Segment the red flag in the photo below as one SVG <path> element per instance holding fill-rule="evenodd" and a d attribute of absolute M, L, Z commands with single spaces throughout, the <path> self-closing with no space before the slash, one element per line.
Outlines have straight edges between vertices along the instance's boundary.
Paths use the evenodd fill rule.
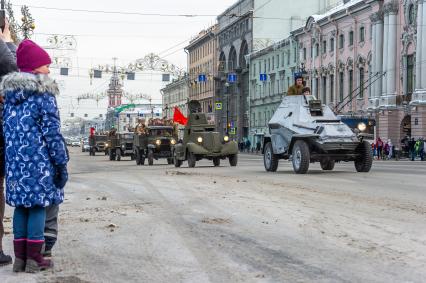
<path fill-rule="evenodd" d="M 92 127 L 90 129 L 90 136 L 94 136 L 95 134 L 95 129 L 96 128 Z"/>
<path fill-rule="evenodd" d="M 188 120 L 181 112 L 178 107 L 175 107 L 174 110 L 173 121 L 178 123 L 182 125 L 186 125 Z"/>

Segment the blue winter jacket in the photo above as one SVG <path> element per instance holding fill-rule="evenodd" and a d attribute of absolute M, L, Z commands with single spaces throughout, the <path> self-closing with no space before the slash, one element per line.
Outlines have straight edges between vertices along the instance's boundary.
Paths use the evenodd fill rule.
<path fill-rule="evenodd" d="M 45 75 L 37 75 L 26 73 L 18 73 L 14 72 L 4 77 L 0 86 L 5 99 L 3 117 L 5 145 L 6 171 L 6 202 L 13 207 L 24 207 L 28 208 L 36 206 L 46 207 L 52 204 L 60 204 L 64 198 L 63 188 L 58 188 L 54 183 L 54 178 L 58 168 L 65 167 L 69 159 L 64 140 L 60 132 L 60 118 L 55 96 L 59 94 L 58 86 L 52 79 Z"/>

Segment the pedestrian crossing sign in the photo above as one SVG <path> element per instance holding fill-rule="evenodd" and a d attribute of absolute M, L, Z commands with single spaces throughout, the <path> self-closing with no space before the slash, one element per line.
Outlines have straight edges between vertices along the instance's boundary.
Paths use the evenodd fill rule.
<path fill-rule="evenodd" d="M 230 128 L 229 132 L 230 134 L 235 135 L 236 133 L 236 129 L 234 128 Z"/>
<path fill-rule="evenodd" d="M 215 102 L 215 109 L 218 110 L 222 110 L 222 103 L 221 102 L 217 102 L 216 104 Z"/>

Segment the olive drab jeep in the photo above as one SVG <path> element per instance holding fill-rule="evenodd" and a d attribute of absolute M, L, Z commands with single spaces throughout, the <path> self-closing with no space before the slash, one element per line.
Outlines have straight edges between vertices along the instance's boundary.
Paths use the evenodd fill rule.
<path fill-rule="evenodd" d="M 107 145 L 107 138 L 109 138 L 105 135 L 101 135 L 97 134 L 95 135 L 89 136 L 89 145 L 90 147 L 89 152 L 90 156 L 95 156 L 96 152 L 105 152 L 105 155 L 107 155 L 106 147 Z"/>
<path fill-rule="evenodd" d="M 122 157 L 130 157 L 132 161 L 134 159 L 133 144 L 134 137 L 134 133 L 121 133 L 114 135 L 110 136 L 108 141 L 107 141 L 109 149 L 109 160 L 114 161 L 112 160 L 120 161 Z"/>
<path fill-rule="evenodd" d="M 162 158 L 167 159 L 168 164 L 173 164 L 172 146 L 176 144 L 176 137 L 175 130 L 173 126 L 150 126 L 150 125 L 146 127 L 146 132 L 142 134 L 134 134 L 134 154 L 137 165 L 145 165 L 145 159 L 149 160 L 148 161 L 148 165 L 153 165 L 154 161 Z"/>
<path fill-rule="evenodd" d="M 188 121 L 184 129 L 183 138 L 173 148 L 174 167 L 180 167 L 185 160 L 188 160 L 188 167 L 195 167 L 197 161 L 204 159 L 212 160 L 214 166 L 220 166 L 220 160 L 228 158 L 231 166 L 236 166 L 238 161 L 238 146 L 236 142 L 231 140 L 226 135 L 222 140 L 219 133 L 215 130 L 215 126 L 208 124 L 206 114 L 201 112 L 201 104 L 197 101 L 190 101 L 188 105 Z"/>

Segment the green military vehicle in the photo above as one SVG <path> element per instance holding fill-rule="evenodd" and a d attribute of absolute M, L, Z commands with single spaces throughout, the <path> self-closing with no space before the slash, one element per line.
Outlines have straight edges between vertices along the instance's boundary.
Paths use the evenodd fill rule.
<path fill-rule="evenodd" d="M 148 161 L 148 165 L 153 165 L 154 161 L 163 158 L 167 159 L 168 164 L 173 164 L 172 146 L 176 144 L 176 138 L 173 126 L 146 126 L 146 134 L 134 134 L 134 154 L 137 165 L 145 165 L 145 159 L 149 160 Z"/>
<path fill-rule="evenodd" d="M 122 157 L 129 156 L 133 161 L 134 159 L 133 145 L 134 133 L 120 133 L 109 137 L 109 140 L 107 141 L 108 145 L 109 153 L 109 159 L 110 161 L 117 160 L 115 161 L 120 161 Z"/>
<path fill-rule="evenodd" d="M 224 136 L 222 140 L 219 133 L 215 129 L 214 125 L 208 124 L 206 114 L 201 112 L 201 104 L 197 101 L 190 101 L 188 105 L 189 115 L 187 123 L 184 129 L 183 138 L 173 148 L 174 167 L 180 167 L 186 159 L 189 167 L 195 167 L 197 161 L 204 159 L 212 160 L 215 167 L 220 165 L 220 160 L 228 158 L 231 166 L 236 166 L 238 161 L 238 146 L 236 142 L 230 140 L 228 136 Z"/>
<path fill-rule="evenodd" d="M 90 136 L 89 139 L 89 147 L 90 145 L 89 153 L 91 156 L 95 156 L 96 152 L 105 152 L 105 155 L 107 155 L 106 147 L 107 145 L 107 136 L 105 135 L 95 134 L 97 135 Z"/>

